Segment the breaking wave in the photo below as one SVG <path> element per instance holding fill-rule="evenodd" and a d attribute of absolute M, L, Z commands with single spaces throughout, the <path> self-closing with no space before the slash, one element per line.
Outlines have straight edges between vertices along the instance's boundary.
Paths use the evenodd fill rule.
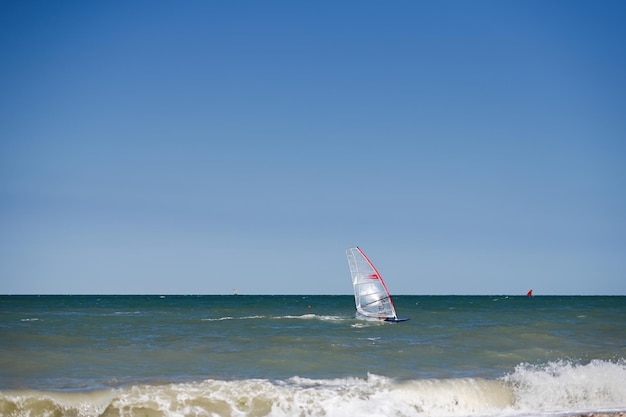
<path fill-rule="evenodd" d="M 400 381 L 372 374 L 365 378 L 314 379 L 298 377 L 277 381 L 254 379 L 227 381 L 222 380 L 154 385 L 137 385 L 113 389 L 82 392 L 0 391 L 0 414 L 7 417 L 52 416 L 92 417 L 179 416 L 325 416 L 329 417 L 408 416 L 422 417 L 559 415 L 592 412 L 626 410 L 626 364 L 624 360 L 614 361 L 593 361 L 584 365 L 562 361 L 539 365 L 521 364 L 511 373 L 497 380 L 469 378 L 457 379 L 431 379 Z"/>

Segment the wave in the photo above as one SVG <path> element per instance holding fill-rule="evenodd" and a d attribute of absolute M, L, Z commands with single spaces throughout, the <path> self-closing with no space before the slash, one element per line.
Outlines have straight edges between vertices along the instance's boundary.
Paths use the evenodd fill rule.
<path fill-rule="evenodd" d="M 0 392 L 0 414 L 9 417 L 32 416 L 36 415 L 89 417 L 180 416 L 291 416 L 297 415 L 339 417 L 397 416 L 436 417 L 479 416 L 489 417 L 542 415 L 543 416 L 626 410 L 626 364 L 624 360 L 614 361 L 595 361 L 585 364 L 566 362 L 553 362 L 542 365 L 521 364 L 511 373 L 497 380 L 470 378 L 397 381 L 383 376 L 369 375 L 364 378 L 313 379 L 298 377 L 277 381 L 254 379 L 227 381 L 222 380 L 156 385 L 137 385 L 107 390 L 97 390 L 86 392 L 58 392 L 20 391 Z"/>
<path fill-rule="evenodd" d="M 501 380 L 516 393 L 515 406 L 521 409 L 538 409 L 544 411 L 558 411 L 569 408 L 579 409 L 583 411 L 607 408 L 626 409 L 626 361 L 622 359 L 614 362 L 595 360 L 585 365 L 578 364 L 567 361 L 556 361 L 543 365 L 521 364 L 517 366 L 514 372 L 506 376 Z"/>
<path fill-rule="evenodd" d="M 228 316 L 216 318 L 208 318 L 200 319 L 203 321 L 214 321 L 235 320 L 241 320 L 258 319 L 262 319 L 266 318 L 266 316 L 254 315 L 255 316 L 250 316 L 236 317 Z"/>
<path fill-rule="evenodd" d="M 248 316 L 238 317 L 228 316 L 216 318 L 205 318 L 200 320 L 205 321 L 213 321 L 236 320 L 263 319 L 272 319 L 276 320 L 287 319 L 312 320 L 331 321 L 341 321 L 348 320 L 348 318 L 339 316 L 323 315 L 318 315 L 310 313 L 309 314 L 297 315 L 273 316 L 271 317 L 259 315 Z"/>
<path fill-rule="evenodd" d="M 349 319 L 346 317 L 326 315 L 318 315 L 310 313 L 308 314 L 298 315 L 276 316 L 272 318 L 277 319 L 295 319 L 310 320 L 333 321 L 343 321 Z"/>

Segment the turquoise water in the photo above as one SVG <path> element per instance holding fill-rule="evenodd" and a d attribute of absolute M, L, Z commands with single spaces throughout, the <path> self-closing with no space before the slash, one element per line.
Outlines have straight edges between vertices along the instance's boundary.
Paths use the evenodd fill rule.
<path fill-rule="evenodd" d="M 51 410 L 62 415 L 142 415 L 138 410 L 149 410 L 148 415 L 301 415 L 415 415 L 507 415 L 626 409 L 626 297 L 395 296 L 394 301 L 398 315 L 412 320 L 399 324 L 355 320 L 353 296 L 0 296 L 0 414 L 5 415 L 43 415 Z"/>

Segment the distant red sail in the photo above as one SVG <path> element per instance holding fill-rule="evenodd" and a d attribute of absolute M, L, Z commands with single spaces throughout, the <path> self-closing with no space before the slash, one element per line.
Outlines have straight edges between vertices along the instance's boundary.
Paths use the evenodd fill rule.
<path fill-rule="evenodd" d="M 525 295 L 528 297 L 532 297 L 533 295 L 533 291 L 532 289 Z"/>

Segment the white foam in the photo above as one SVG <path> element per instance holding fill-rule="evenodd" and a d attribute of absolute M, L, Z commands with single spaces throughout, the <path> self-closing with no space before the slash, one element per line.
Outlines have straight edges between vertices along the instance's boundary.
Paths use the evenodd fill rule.
<path fill-rule="evenodd" d="M 379 321 L 359 321 L 361 322 L 351 324 L 352 329 L 353 328 L 365 328 L 375 326 L 379 326 L 383 324 L 385 322 Z"/>
<path fill-rule="evenodd" d="M 340 321 L 349 320 L 345 317 L 326 315 L 318 315 L 311 313 L 300 315 L 295 315 L 275 316 L 270 318 L 278 320 L 285 319 L 313 320 L 330 321 Z M 266 316 L 258 315 L 249 316 L 237 317 L 229 316 L 214 318 L 204 318 L 200 320 L 204 321 L 213 321 L 236 320 L 261 319 L 269 318 Z"/>
<path fill-rule="evenodd" d="M 229 320 L 233 320 L 236 318 L 229 316 L 225 316 L 227 317 L 211 318 L 205 318 L 201 320 L 203 321 L 220 321 Z"/>
<path fill-rule="evenodd" d="M 585 364 L 579 364 L 566 361 L 558 361 L 540 365 L 521 364 L 517 366 L 513 373 L 504 377 L 503 381 L 511 387 L 515 394 L 514 407 L 521 411 L 558 412 L 582 412 L 604 410 L 626 410 L 626 361 L 620 360 L 615 362 L 598 360 Z"/>
<path fill-rule="evenodd" d="M 510 374 L 498 380 L 487 380 L 476 378 L 446 379 L 428 379 L 401 381 L 371 374 L 364 378 L 311 379 L 297 376 L 283 381 L 252 379 L 227 381 L 219 380 L 207 380 L 200 382 L 157 385 L 139 385 L 100 392 L 59 394 L 55 393 L 23 392 L 16 394 L 0 393 L 0 410 L 15 409 L 14 416 L 43 415 L 72 415 L 83 417 L 106 415 L 123 416 L 156 415 L 168 417 L 197 416 L 250 416 L 289 417 L 293 416 L 360 417 L 400 416 L 409 417 L 458 417 L 475 416 L 488 417 L 557 415 L 608 410 L 626 410 L 626 364 L 621 360 L 616 362 L 604 361 L 593 361 L 587 364 L 557 362 L 541 365 L 520 365 Z"/>
<path fill-rule="evenodd" d="M 498 415 L 511 404 L 511 394 L 500 382 L 468 379 L 460 380 L 427 380 L 398 383 L 386 377 L 369 375 L 367 379 L 357 378 L 345 378 L 320 380 L 296 377 L 280 382 L 261 380 L 224 381 L 210 380 L 193 384 L 176 384 L 161 386 L 138 386 L 122 390 L 111 406 L 118 411 L 120 416 L 132 416 L 141 410 L 150 409 L 167 416 L 174 417 L 189 415 L 204 416 L 214 415 L 288 417 L 296 415 L 342 417 L 366 417 L 400 415 L 405 416 L 443 416 Z"/>
<path fill-rule="evenodd" d="M 346 317 L 337 316 L 323 315 L 318 315 L 311 313 L 300 315 L 295 315 L 277 316 L 272 318 L 277 319 L 295 319 L 310 320 L 333 321 L 341 321 L 346 320 Z"/>
<path fill-rule="evenodd" d="M 261 319 L 265 318 L 265 316 L 255 315 L 254 316 L 250 316 L 236 317 L 228 316 L 216 318 L 208 318 L 200 319 L 203 321 L 214 321 L 235 320 L 240 320 L 257 319 Z"/>
<path fill-rule="evenodd" d="M 313 379 L 298 377 L 276 382 L 261 380 L 222 381 L 210 380 L 194 384 L 177 384 L 160 387 L 136 387 L 130 392 L 123 392 L 117 399 L 117 406 L 124 410 L 124 404 L 158 404 L 158 408 L 168 416 L 192 415 L 230 415 L 234 416 L 265 415 L 271 417 L 284 417 L 296 415 L 342 417 L 367 417 L 396 415 L 421 417 L 508 416 L 626 409 L 626 370 L 623 362 L 594 361 L 586 365 L 578 365 L 567 362 L 557 362 L 541 366 L 519 365 L 514 372 L 498 381 L 469 378 L 460 379 L 396 381 L 382 376 L 370 375 L 366 378 Z"/>

